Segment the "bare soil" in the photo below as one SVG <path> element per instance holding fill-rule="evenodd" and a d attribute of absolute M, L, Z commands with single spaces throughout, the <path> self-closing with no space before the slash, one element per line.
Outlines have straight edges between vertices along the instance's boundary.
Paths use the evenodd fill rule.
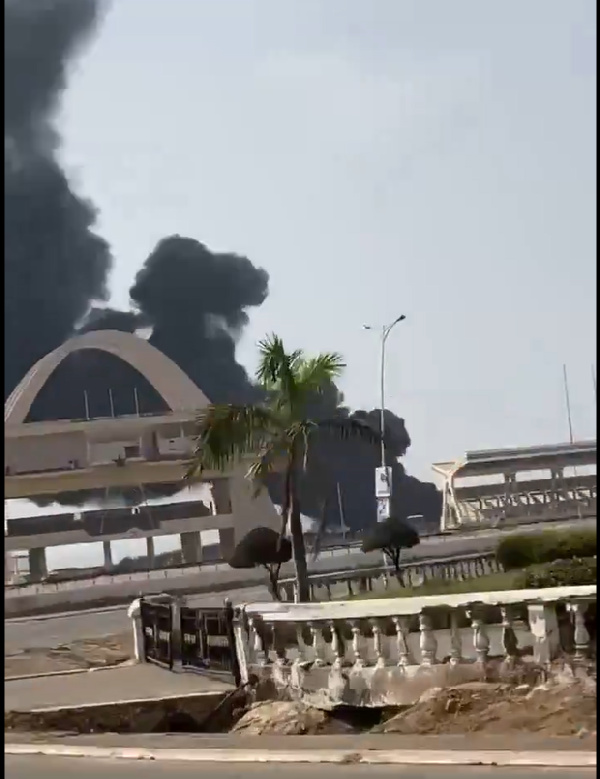
<path fill-rule="evenodd" d="M 124 633 L 93 639 L 82 639 L 52 648 L 42 648 L 28 649 L 5 657 L 5 679 L 16 676 L 68 671 L 79 669 L 89 669 L 117 665 L 130 660 L 133 654 L 133 640 L 130 630 Z"/>
<path fill-rule="evenodd" d="M 497 735 L 502 734 L 527 733 L 548 736 L 577 736 L 581 737 L 596 736 L 596 688 L 595 681 L 584 679 L 568 684 L 548 684 L 533 689 L 525 685 L 517 687 L 501 684 L 467 684 L 460 687 L 436 691 L 434 695 L 406 709 L 375 728 L 376 732 L 403 734 L 459 734 L 472 733 Z"/>

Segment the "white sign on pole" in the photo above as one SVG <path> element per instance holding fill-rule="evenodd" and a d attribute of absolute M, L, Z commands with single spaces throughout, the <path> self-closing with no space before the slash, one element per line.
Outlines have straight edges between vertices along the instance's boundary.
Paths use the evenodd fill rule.
<path fill-rule="evenodd" d="M 382 466 L 375 469 L 375 495 L 377 499 L 382 498 L 388 498 L 391 496 L 392 480 L 392 470 L 390 466 Z"/>
<path fill-rule="evenodd" d="M 382 522 L 389 519 L 391 511 L 390 498 L 388 497 L 377 497 L 377 521 Z"/>

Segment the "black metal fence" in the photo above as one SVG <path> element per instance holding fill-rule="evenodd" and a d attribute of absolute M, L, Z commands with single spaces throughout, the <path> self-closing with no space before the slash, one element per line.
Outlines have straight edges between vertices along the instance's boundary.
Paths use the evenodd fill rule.
<path fill-rule="evenodd" d="M 236 685 L 241 681 L 233 627 L 233 606 L 228 602 L 221 608 L 193 608 L 179 605 L 175 599 L 159 602 L 141 598 L 141 612 L 145 657 L 147 661 L 173 670 L 177 665 L 182 671 L 207 672 L 221 676 L 231 676 Z"/>
<path fill-rule="evenodd" d="M 144 640 L 144 652 L 147 661 L 171 669 L 174 663 L 173 642 L 173 612 L 171 603 L 165 602 L 157 602 L 141 599 L 140 607 Z"/>

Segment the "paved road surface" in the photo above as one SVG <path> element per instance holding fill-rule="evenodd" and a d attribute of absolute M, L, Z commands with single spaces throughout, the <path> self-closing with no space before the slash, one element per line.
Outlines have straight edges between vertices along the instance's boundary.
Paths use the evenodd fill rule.
<path fill-rule="evenodd" d="M 127 616 L 127 605 L 102 612 L 74 612 L 68 615 L 41 619 L 32 618 L 26 621 L 5 621 L 5 655 L 32 648 L 52 648 L 62 644 L 85 638 L 94 638 L 121 633 L 131 628 L 131 623 Z M 266 587 L 255 587 L 221 593 L 201 595 L 189 598 L 190 605 L 221 606 L 226 595 L 236 603 L 248 601 L 272 600 Z"/>
<path fill-rule="evenodd" d="M 278 765 L 202 764 L 120 760 L 96 760 L 76 758 L 23 757 L 5 756 L 5 770 L 7 779 L 38 779 L 42 776 L 46 779 L 80 779 L 85 775 L 86 779 L 139 779 L 196 779 L 200 774 L 218 779 L 239 779 L 240 775 L 248 779 L 279 779 L 284 772 L 287 779 L 368 779 L 453 779 L 591 779 L 596 773 L 594 769 L 510 769 L 489 767 L 406 767 L 392 766 Z"/>
<path fill-rule="evenodd" d="M 126 615 L 127 606 L 108 611 L 100 612 L 74 612 L 68 616 L 55 616 L 43 619 L 36 618 L 5 621 L 5 655 L 29 648 L 49 648 L 78 639 L 99 637 L 120 633 L 129 629 L 130 625 Z M 447 556 L 493 550 L 497 544 L 499 532 L 491 530 L 480 532 L 476 535 L 466 535 L 441 539 L 424 539 L 420 545 L 405 554 L 405 560 Z M 267 588 L 262 585 L 213 594 L 203 594 L 189 598 L 190 605 L 221 606 L 226 595 L 235 603 L 265 600 L 271 600 Z M 381 561 L 381 554 L 366 555 L 358 553 L 347 557 L 324 558 L 310 565 L 311 571 L 318 572 L 358 566 L 378 565 Z M 538 525 L 519 528 L 518 532 L 538 532 L 544 529 Z M 595 520 L 581 520 L 576 523 L 581 526 L 595 526 Z"/>
<path fill-rule="evenodd" d="M 109 702 L 117 700 L 135 700 L 233 689 L 230 683 L 190 673 L 178 674 L 170 673 L 150 663 L 78 674 L 31 679 L 25 679 L 5 682 L 5 711 L 64 706 Z"/>

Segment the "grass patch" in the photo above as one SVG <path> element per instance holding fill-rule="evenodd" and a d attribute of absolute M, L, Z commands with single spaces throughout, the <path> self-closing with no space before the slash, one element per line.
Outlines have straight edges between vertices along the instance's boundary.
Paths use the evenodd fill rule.
<path fill-rule="evenodd" d="M 584 560 L 562 561 L 533 565 L 523 570 L 514 570 L 495 573 L 463 581 L 434 578 L 417 587 L 401 587 L 395 584 L 389 589 L 383 591 L 357 594 L 353 599 L 357 600 L 368 599 L 381 599 L 415 597 L 448 594 L 459 594 L 473 592 L 485 592 L 559 586 L 571 586 L 596 583 L 596 558 L 589 558 Z M 336 600 L 348 600 L 347 596 L 334 599 Z"/>
<path fill-rule="evenodd" d="M 393 583 L 387 590 L 356 594 L 351 600 L 400 598 L 411 597 L 420 597 L 432 595 L 465 593 L 477 591 L 482 592 L 511 589 L 525 589 L 523 570 L 490 574 L 479 578 L 462 581 L 438 579 L 432 579 L 417 587 L 402 587 Z M 341 596 L 334 600 L 348 600 L 348 596 Z"/>

